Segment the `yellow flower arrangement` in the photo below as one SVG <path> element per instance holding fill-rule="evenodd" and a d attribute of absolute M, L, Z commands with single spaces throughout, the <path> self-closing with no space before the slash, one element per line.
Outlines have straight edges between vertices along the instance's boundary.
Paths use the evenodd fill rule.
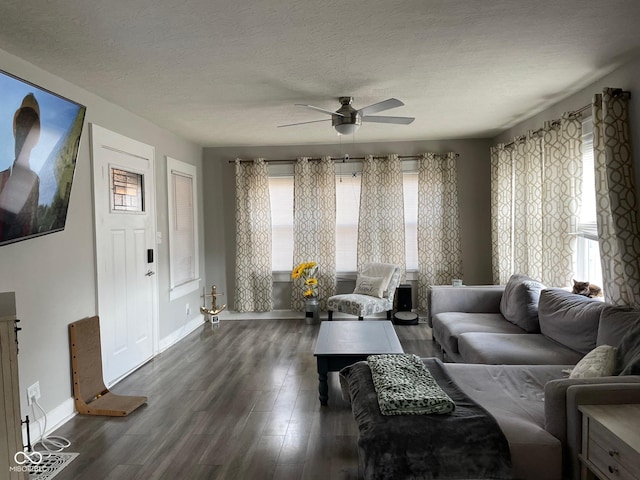
<path fill-rule="evenodd" d="M 302 295 L 307 298 L 310 297 L 316 297 L 318 294 L 318 281 L 316 277 L 318 266 L 316 262 L 303 262 L 294 268 L 291 275 L 293 279 L 303 278 L 305 290 Z"/>

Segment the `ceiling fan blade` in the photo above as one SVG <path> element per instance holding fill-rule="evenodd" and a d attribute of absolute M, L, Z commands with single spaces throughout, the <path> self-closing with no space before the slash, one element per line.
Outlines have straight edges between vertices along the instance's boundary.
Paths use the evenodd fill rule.
<path fill-rule="evenodd" d="M 302 125 L 306 124 L 324 122 L 332 120 L 330 119 L 324 119 L 320 120 L 311 121 L 295 123 L 283 125 L 278 125 L 278 128 L 284 127 L 288 127 L 293 126 Z"/>
<path fill-rule="evenodd" d="M 324 113 L 331 115 L 345 116 L 343 114 L 331 111 L 310 105 L 306 104 L 294 104 L 297 106 L 301 106 L 305 107 Z"/>
<path fill-rule="evenodd" d="M 365 116 L 361 118 L 363 122 L 389 123 L 392 124 L 400 124 L 407 125 L 412 123 L 416 119 L 413 117 L 403 117 L 381 116 Z"/>
<path fill-rule="evenodd" d="M 364 117 L 371 114 L 390 109 L 402 106 L 405 104 L 401 101 L 394 98 L 388 99 L 359 109 L 359 113 Z"/>

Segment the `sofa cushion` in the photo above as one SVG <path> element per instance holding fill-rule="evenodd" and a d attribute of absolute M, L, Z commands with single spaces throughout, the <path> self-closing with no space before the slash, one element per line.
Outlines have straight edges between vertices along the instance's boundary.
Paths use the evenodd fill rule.
<path fill-rule="evenodd" d="M 514 274 L 509 279 L 506 286 L 501 300 L 500 309 L 503 316 L 510 322 L 531 333 L 535 333 L 539 332 L 538 312 L 538 304 L 540 291 L 546 287 L 539 282 L 524 275 L 518 274 Z"/>
<path fill-rule="evenodd" d="M 624 336 L 634 323 L 640 320 L 640 310 L 633 309 L 629 307 L 610 305 L 606 305 L 602 311 L 600 317 L 597 338 L 597 345 L 605 345 L 618 346 L 621 342 Z"/>
<path fill-rule="evenodd" d="M 621 375 L 640 375 L 640 321 L 636 320 L 628 330 L 620 343 L 618 348 L 617 367 L 617 371 Z"/>
<path fill-rule="evenodd" d="M 448 353 L 454 355 L 458 353 L 458 338 L 460 334 L 467 332 L 484 332 L 526 334 L 521 328 L 506 321 L 502 315 L 498 313 L 476 313 L 454 312 L 446 312 L 435 315 L 432 320 L 433 324 L 433 337 L 442 347 Z"/>
<path fill-rule="evenodd" d="M 561 441 L 545 430 L 544 385 L 551 380 L 562 377 L 563 366 L 481 365 L 473 365 L 446 363 L 445 367 L 450 376 L 463 391 L 490 412 L 498 423 L 509 443 L 513 469 L 513 478 L 560 479 L 562 472 L 562 450 Z"/>
<path fill-rule="evenodd" d="M 607 306 L 602 301 L 584 296 L 575 294 L 559 289 L 546 289 L 541 292 L 539 304 L 539 318 L 541 333 L 553 340 L 584 355 L 595 348 L 601 311 Z"/>
<path fill-rule="evenodd" d="M 572 370 L 569 378 L 588 378 L 610 376 L 614 373 L 616 365 L 616 356 L 617 348 L 609 345 L 600 345 L 583 357 Z"/>
<path fill-rule="evenodd" d="M 581 360 L 582 355 L 540 334 L 512 334 L 478 333 L 462 333 L 458 339 L 458 347 L 461 358 L 466 363 L 526 365 L 574 365 Z"/>

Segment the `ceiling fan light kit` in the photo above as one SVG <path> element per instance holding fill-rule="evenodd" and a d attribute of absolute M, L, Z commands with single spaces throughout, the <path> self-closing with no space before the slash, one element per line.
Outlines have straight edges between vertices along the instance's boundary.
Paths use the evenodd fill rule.
<path fill-rule="evenodd" d="M 342 106 L 335 112 L 305 104 L 295 104 L 298 106 L 303 106 L 310 109 L 331 115 L 332 125 L 339 135 L 347 135 L 354 134 L 360 127 L 363 121 L 368 122 L 398 124 L 407 125 L 416 120 L 412 117 L 400 117 L 372 116 L 371 114 L 405 105 L 399 100 L 392 98 L 368 106 L 357 110 L 351 105 L 353 101 L 353 97 L 346 96 L 338 98 Z M 304 122 L 284 125 L 278 127 L 286 127 L 319 122 L 323 120 Z"/>

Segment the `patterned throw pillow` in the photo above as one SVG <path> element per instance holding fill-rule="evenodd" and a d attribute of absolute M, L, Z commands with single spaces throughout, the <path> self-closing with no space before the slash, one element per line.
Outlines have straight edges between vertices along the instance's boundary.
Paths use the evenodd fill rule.
<path fill-rule="evenodd" d="M 383 298 L 383 294 L 386 284 L 383 284 L 385 279 L 380 277 L 371 277 L 362 275 L 358 275 L 356 282 L 356 287 L 353 293 L 358 294 L 367 295 L 380 298 Z"/>
<path fill-rule="evenodd" d="M 569 378 L 588 378 L 610 376 L 614 374 L 616 363 L 616 358 L 617 348 L 607 345 L 601 345 L 594 349 L 582 358 L 572 370 Z"/>

